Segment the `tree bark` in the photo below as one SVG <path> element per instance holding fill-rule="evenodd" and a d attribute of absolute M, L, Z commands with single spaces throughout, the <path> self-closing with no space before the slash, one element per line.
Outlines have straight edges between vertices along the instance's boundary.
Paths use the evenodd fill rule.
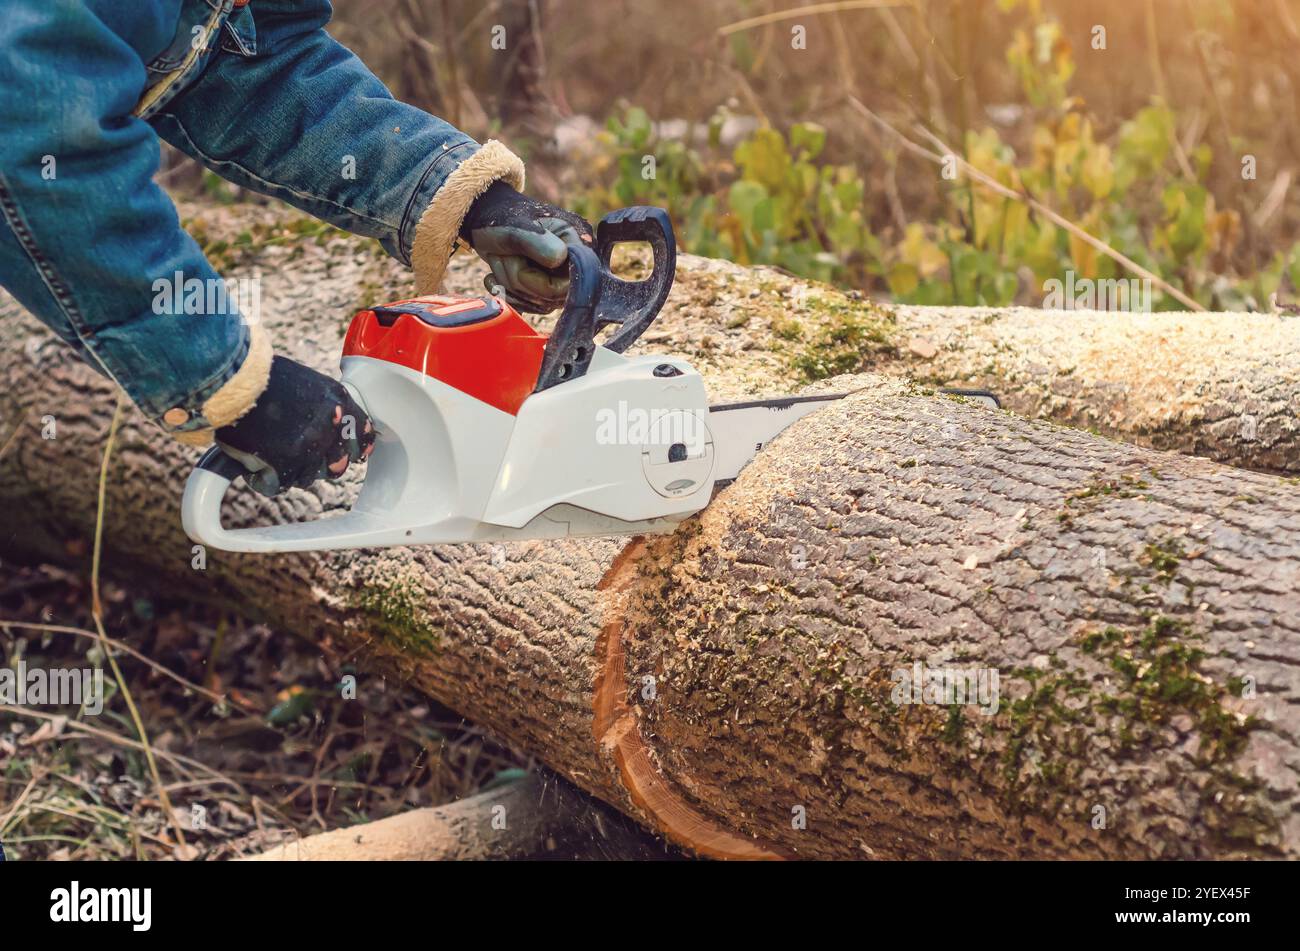
<path fill-rule="evenodd" d="M 232 604 L 334 650 L 360 655 L 527 750 L 576 784 L 691 850 L 714 857 L 1122 857 L 1297 856 L 1300 852 L 1300 492 L 1294 482 L 1128 445 L 947 398 L 900 380 L 866 374 L 823 384 L 854 395 L 802 421 L 773 443 L 704 513 L 667 538 L 453 546 L 264 557 L 193 551 L 180 529 L 178 495 L 193 458 L 132 413 L 118 434 L 104 522 L 107 570 L 147 575 Z M 113 400 L 110 386 L 6 304 L 10 343 L 0 354 L 0 379 L 11 381 L 2 420 L 25 420 L 0 461 L 0 501 L 7 512 L 0 550 L 27 555 L 77 557 L 94 524 L 96 475 Z M 332 370 L 348 314 L 383 295 L 384 266 L 360 260 L 349 241 L 279 260 L 265 252 L 264 314 L 283 353 Z M 774 351 L 732 344 L 722 316 L 699 310 L 693 297 L 673 308 L 658 346 L 691 339 L 689 353 L 720 397 L 784 390 L 790 366 Z M 268 500 L 243 492 L 231 501 L 228 524 L 310 517 L 346 506 L 356 479 Z M 897 688 L 918 662 L 933 671 L 998 676 L 998 704 L 909 703 Z M 55 418 L 56 438 L 42 438 L 40 418 Z M 720 298 L 749 291 L 724 283 Z"/>
<path fill-rule="evenodd" d="M 665 310 L 648 335 L 650 344 L 684 354 L 710 370 L 719 370 L 729 398 L 738 383 L 749 392 L 776 392 L 803 381 L 841 373 L 873 370 L 943 387 L 986 388 L 999 395 L 1004 407 L 1032 418 L 1045 418 L 1143 446 L 1198 455 L 1240 467 L 1287 475 L 1300 475 L 1300 317 L 1283 314 L 1126 313 L 882 305 L 768 268 L 746 268 L 732 263 L 684 255 L 679 258 L 677 282 Z"/>

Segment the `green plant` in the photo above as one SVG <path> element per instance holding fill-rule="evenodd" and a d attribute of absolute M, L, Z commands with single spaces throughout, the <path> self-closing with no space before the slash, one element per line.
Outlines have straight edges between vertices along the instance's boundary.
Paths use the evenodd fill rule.
<path fill-rule="evenodd" d="M 648 115 L 636 106 L 609 120 L 600 142 L 609 157 L 601 164 L 614 170 L 613 182 L 593 188 L 574 202 L 581 212 L 594 217 L 615 204 L 652 203 L 669 207 L 683 243 L 692 252 L 753 264 L 774 265 L 806 277 L 843 283 L 866 283 L 878 261 L 880 245 L 867 226 L 864 209 L 866 184 L 852 166 L 825 164 L 820 158 L 827 139 L 826 130 L 812 123 L 796 123 L 787 136 L 769 127 L 758 128 L 727 155 L 719 144 L 719 130 L 727 114 L 720 110 L 708 124 L 705 144 L 698 149 L 682 141 L 657 138 Z"/>
<path fill-rule="evenodd" d="M 719 142 L 727 111 L 717 110 L 705 129 L 665 138 L 645 111 L 631 106 L 609 120 L 601 140 L 594 185 L 577 199 L 578 208 L 595 217 L 616 204 L 651 203 L 669 207 L 686 250 L 749 264 L 776 265 L 800 276 L 878 292 L 904 303 L 959 305 L 1045 304 L 1052 282 L 1109 287 L 1116 297 L 1063 300 L 1066 305 L 1182 310 L 1184 304 L 1155 286 L 1144 285 L 1106 253 L 1035 211 L 1029 203 L 1000 194 L 960 173 L 939 175 L 940 214 L 901 227 L 872 223 L 873 202 L 863 169 L 828 157 L 834 151 L 827 130 L 809 122 L 794 123 L 785 131 L 760 124 L 728 151 Z M 965 162 L 982 174 L 1041 203 L 1206 307 L 1248 310 L 1272 307 L 1278 296 L 1300 287 L 1300 243 L 1278 252 L 1254 273 L 1229 273 L 1243 227 L 1237 211 L 1220 209 L 1208 184 L 1216 154 L 1207 143 L 1180 147 L 1175 113 L 1161 98 L 1154 99 L 1104 137 L 1071 87 L 1075 66 L 1072 50 L 1056 20 L 1035 0 L 999 0 L 999 9 L 1028 18 L 1014 34 L 1005 59 L 1032 110 L 1027 146 L 1019 153 L 992 127 L 969 129 L 958 145 Z"/>

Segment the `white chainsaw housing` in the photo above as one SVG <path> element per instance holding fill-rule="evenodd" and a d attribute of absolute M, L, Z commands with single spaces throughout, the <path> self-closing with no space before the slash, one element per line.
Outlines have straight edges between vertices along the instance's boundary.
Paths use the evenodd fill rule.
<path fill-rule="evenodd" d="M 598 346 L 585 375 L 528 396 L 514 416 L 413 369 L 371 357 L 349 356 L 342 360 L 342 380 L 374 422 L 378 436 L 360 493 L 350 511 L 305 522 L 228 530 L 221 525 L 221 504 L 230 480 L 212 470 L 197 468 L 188 481 L 182 504 L 184 530 L 195 541 L 228 551 L 267 552 L 666 532 L 709 503 L 715 479 L 715 451 L 703 381 L 686 362 L 657 356 L 626 357 Z M 665 366 L 676 370 L 678 375 L 656 375 Z"/>

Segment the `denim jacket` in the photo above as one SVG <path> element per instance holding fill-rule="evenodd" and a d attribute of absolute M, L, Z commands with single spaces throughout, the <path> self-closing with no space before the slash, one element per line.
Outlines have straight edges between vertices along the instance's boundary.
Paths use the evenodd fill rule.
<path fill-rule="evenodd" d="M 145 414 L 188 442 L 201 444 L 252 406 L 268 375 L 272 348 L 260 326 L 243 318 L 227 300 L 213 307 L 211 293 L 178 314 L 166 281 L 221 282 L 153 178 L 159 164 L 159 136 L 232 182 L 278 198 L 346 230 L 378 239 L 391 255 L 416 268 L 417 291 L 436 288 L 467 206 L 496 178 L 523 186 L 523 165 L 499 143 L 479 144 L 444 121 L 396 100 L 358 58 L 323 31 L 332 11 L 327 0 L 5 0 L 0 28 L 0 283 L 92 365 L 121 385 Z"/>

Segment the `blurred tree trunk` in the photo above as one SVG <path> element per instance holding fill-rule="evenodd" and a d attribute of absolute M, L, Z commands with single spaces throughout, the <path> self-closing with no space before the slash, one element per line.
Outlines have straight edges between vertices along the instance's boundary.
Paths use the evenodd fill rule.
<path fill-rule="evenodd" d="M 1141 445 L 1201 455 L 1237 466 L 1300 476 L 1300 349 L 1295 344 L 1298 319 L 1276 314 L 1124 314 L 1030 309 L 903 307 L 894 308 L 900 349 L 888 369 L 939 386 L 985 388 L 998 394 L 1006 408 L 1030 417 L 1046 418 Z"/>
<path fill-rule="evenodd" d="M 498 97 L 500 117 L 504 125 L 535 140 L 547 141 L 551 138 L 559 112 L 548 90 L 543 23 L 551 14 L 549 0 L 522 0 L 503 6 L 500 15 L 508 40 L 508 54 L 498 79 Z"/>
<path fill-rule="evenodd" d="M 677 858 L 681 855 L 605 804 L 592 799 L 559 777 L 539 769 L 516 781 L 446 805 L 411 810 L 387 818 L 290 840 L 261 853 L 245 857 L 253 861 L 355 861 L 576 860 L 649 860 Z"/>

